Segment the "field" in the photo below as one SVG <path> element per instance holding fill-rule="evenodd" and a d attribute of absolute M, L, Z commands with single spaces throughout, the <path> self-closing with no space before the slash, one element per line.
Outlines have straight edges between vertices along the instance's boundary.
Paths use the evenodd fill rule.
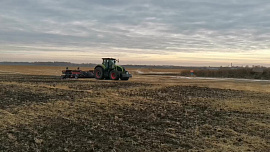
<path fill-rule="evenodd" d="M 256 82 L 229 80 L 225 81 L 213 80 L 180 79 L 176 77 L 162 76 L 140 75 L 137 69 L 130 69 L 134 77 L 128 81 L 115 81 L 90 79 L 68 80 L 61 80 L 59 76 L 63 67 L 7 66 L 0 66 L 0 151 L 266 151 L 270 150 L 270 81 Z M 145 72 L 153 69 L 139 70 Z M 171 72 L 181 72 L 177 71 L 167 70 Z M 155 69 L 154 73 L 160 71 Z M 167 72 L 163 68 L 162 72 Z"/>

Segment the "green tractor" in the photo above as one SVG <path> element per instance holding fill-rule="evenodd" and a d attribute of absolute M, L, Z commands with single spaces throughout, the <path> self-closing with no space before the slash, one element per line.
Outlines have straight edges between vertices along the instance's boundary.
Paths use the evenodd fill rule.
<path fill-rule="evenodd" d="M 96 66 L 94 70 L 94 75 L 96 79 L 103 79 L 120 80 L 118 79 L 124 80 L 128 80 L 128 79 L 133 76 L 127 71 L 126 71 L 124 67 L 115 64 L 117 60 L 113 58 L 101 58 L 103 59 L 103 63 Z"/>

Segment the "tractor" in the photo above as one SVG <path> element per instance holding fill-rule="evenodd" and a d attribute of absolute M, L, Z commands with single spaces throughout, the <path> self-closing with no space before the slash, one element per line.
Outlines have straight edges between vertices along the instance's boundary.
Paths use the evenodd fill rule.
<path fill-rule="evenodd" d="M 118 79 L 124 80 L 128 80 L 128 79 L 133 76 L 127 71 L 126 71 L 124 67 L 115 64 L 117 60 L 113 58 L 102 58 L 103 61 L 102 64 L 97 65 L 94 70 L 94 75 L 96 79 L 103 79 L 120 80 Z M 119 63 L 119 60 L 118 61 Z"/>

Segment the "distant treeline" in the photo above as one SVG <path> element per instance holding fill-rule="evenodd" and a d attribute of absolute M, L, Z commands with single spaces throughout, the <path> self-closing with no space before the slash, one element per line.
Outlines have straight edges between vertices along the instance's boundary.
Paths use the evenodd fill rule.
<path fill-rule="evenodd" d="M 261 79 L 270 80 L 270 68 L 259 68 L 255 67 L 255 68 L 246 67 L 244 68 L 228 68 L 210 69 L 201 69 L 193 70 L 194 72 L 192 73 L 196 76 L 201 77 L 211 77 L 228 78 L 235 78 L 254 79 Z M 191 76 L 191 72 L 193 72 L 189 70 L 185 70 L 181 72 L 182 77 L 183 76 Z"/>
<path fill-rule="evenodd" d="M 0 65 L 21 65 L 36 66 L 59 66 L 74 67 L 92 67 L 96 65 L 97 64 L 89 63 L 84 63 L 80 64 L 68 62 L 0 62 Z"/>
<path fill-rule="evenodd" d="M 93 67 L 97 65 L 98 64 L 90 63 L 80 63 L 82 64 L 67 62 L 0 62 L 0 65 L 25 65 L 32 66 L 56 66 L 73 67 Z M 204 69 L 209 67 L 188 67 L 182 66 L 164 65 L 122 65 L 126 68 L 139 68 L 156 69 L 192 69 Z"/>
<path fill-rule="evenodd" d="M 122 65 L 126 68 L 134 68 L 141 69 L 139 68 L 146 69 L 204 69 L 207 67 L 193 67 L 181 66 L 165 65 Z"/>

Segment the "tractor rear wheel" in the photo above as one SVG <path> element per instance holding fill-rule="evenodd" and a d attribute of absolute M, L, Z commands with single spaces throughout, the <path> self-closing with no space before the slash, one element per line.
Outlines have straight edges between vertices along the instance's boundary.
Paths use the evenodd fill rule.
<path fill-rule="evenodd" d="M 119 76 L 118 71 L 114 70 L 112 70 L 109 75 L 111 80 L 119 80 Z"/>
<path fill-rule="evenodd" d="M 104 73 L 102 68 L 101 67 L 97 67 L 96 69 L 95 67 L 94 74 L 96 79 L 103 79 L 104 77 Z"/>

